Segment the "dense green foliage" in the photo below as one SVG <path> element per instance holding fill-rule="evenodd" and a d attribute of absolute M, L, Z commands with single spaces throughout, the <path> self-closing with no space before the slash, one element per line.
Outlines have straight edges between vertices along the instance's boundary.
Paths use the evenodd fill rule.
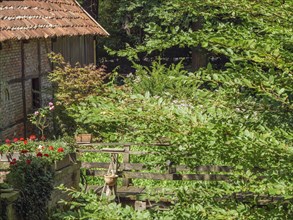
<path fill-rule="evenodd" d="M 63 190 L 69 193 L 73 199 L 73 201 L 61 201 L 61 203 L 65 205 L 69 205 L 73 211 L 62 212 L 54 214 L 54 219 L 71 220 L 85 220 L 90 219 L 94 220 L 103 219 L 150 219 L 151 215 L 147 211 L 142 213 L 140 212 L 135 212 L 134 209 L 129 206 L 124 208 L 120 205 L 122 204 L 110 203 L 110 205 L 106 197 L 100 200 L 99 196 L 93 193 L 84 192 L 84 188 L 82 192 L 72 189 L 65 188 L 64 186 L 60 186 L 59 189 Z M 73 210 L 80 210 L 77 212 Z"/>
<path fill-rule="evenodd" d="M 293 67 L 293 18 L 293 1 L 255 1 L 215 0 L 211 1 L 195 0 L 146 1 L 137 0 L 120 2 L 126 6 L 119 8 L 119 18 L 129 15 L 129 26 L 135 30 L 143 28 L 145 33 L 142 41 L 137 41 L 124 50 L 112 52 L 121 56 L 125 56 L 135 62 L 142 52 L 149 54 L 154 51 L 162 51 L 174 46 L 189 47 L 198 47 L 204 49 L 210 58 L 211 64 L 194 72 L 186 71 L 181 64 L 166 66 L 162 65 L 159 60 L 153 63 L 151 67 L 145 67 L 134 63 L 135 73 L 124 79 L 125 85 L 120 88 L 111 82 L 103 86 L 103 93 L 72 104 L 66 108 L 71 118 L 104 141 L 128 141 L 148 143 L 162 141 L 171 143 L 173 147 L 167 148 L 152 148 L 161 155 L 156 158 L 144 158 L 143 163 L 161 164 L 168 160 L 190 166 L 208 164 L 229 165 L 235 167 L 234 179 L 227 183 L 208 184 L 204 183 L 181 183 L 187 186 L 176 191 L 173 183 L 164 184 L 177 192 L 178 203 L 168 212 L 158 212 L 150 213 L 154 219 L 289 219 L 292 214 L 292 204 L 275 204 L 261 208 L 252 202 L 247 204 L 235 201 L 232 195 L 239 192 L 251 192 L 255 195 L 280 195 L 292 200 L 293 140 L 293 107 L 292 103 L 293 81 L 292 73 Z M 85 215 L 96 213 L 96 209 L 81 208 Z M 264 169 L 263 173 L 254 173 L 254 167 Z M 231 195 L 231 199 L 223 201 L 217 198 Z M 216 59 L 225 60 L 216 65 L 212 61 Z M 257 178 L 265 175 L 263 181 Z M 122 219 L 117 212 L 117 219 Z"/>
<path fill-rule="evenodd" d="M 20 191 L 20 196 L 16 204 L 18 215 L 19 216 L 26 220 L 36 220 L 41 219 L 45 216 L 48 215 L 47 210 L 48 212 L 47 206 L 50 199 L 53 188 L 53 173 L 47 160 L 44 160 L 40 157 L 36 157 L 24 154 L 16 161 L 12 161 L 10 167 L 10 172 L 7 177 L 9 183 L 13 185 L 14 188 Z"/>

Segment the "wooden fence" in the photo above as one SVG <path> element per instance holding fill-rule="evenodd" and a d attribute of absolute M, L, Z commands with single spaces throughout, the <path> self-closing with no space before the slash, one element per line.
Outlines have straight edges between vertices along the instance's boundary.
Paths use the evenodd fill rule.
<path fill-rule="evenodd" d="M 228 181 L 232 171 L 233 171 L 233 167 L 225 166 L 208 165 L 198 166 L 191 168 L 184 165 L 178 165 L 174 166 L 171 161 L 167 161 L 165 165 L 166 169 L 166 173 L 152 172 L 146 164 L 138 163 L 131 163 L 131 155 L 139 155 L 154 154 L 154 152 L 142 151 L 132 151 L 130 146 L 144 146 L 145 148 L 154 146 L 158 147 L 168 147 L 171 145 L 162 143 L 148 144 L 120 143 L 93 143 L 89 144 L 79 144 L 80 147 L 87 147 L 86 149 L 80 148 L 76 152 L 82 153 L 89 152 L 96 153 L 117 154 L 123 155 L 123 159 L 119 162 L 118 167 L 117 173 L 119 177 L 123 178 L 123 186 L 129 186 L 131 179 L 141 179 L 164 180 L 179 180 L 202 181 Z M 106 174 L 109 167 L 110 163 L 94 162 L 82 162 L 81 167 L 86 169 L 86 175 L 93 176 L 102 177 Z M 112 148 L 118 146 L 122 148 Z M 104 147 L 112 147 L 110 148 L 102 148 Z"/>
<path fill-rule="evenodd" d="M 188 167 L 184 165 L 178 165 L 174 166 L 170 161 L 164 165 L 165 167 L 165 173 L 157 172 L 153 172 L 154 168 L 150 169 L 146 164 L 138 163 L 132 163 L 131 160 L 132 155 L 146 155 L 151 154 L 155 155 L 159 152 L 141 151 L 130 150 L 132 146 L 144 146 L 146 150 L 149 147 L 169 147 L 172 145 L 159 143 L 151 144 L 119 143 L 91 143 L 89 144 L 79 144 L 79 148 L 76 152 L 83 153 L 88 152 L 115 155 L 122 155 L 122 160 L 118 165 L 117 173 L 120 178 L 123 178 L 122 187 L 118 188 L 118 193 L 120 197 L 129 200 L 135 201 L 135 208 L 138 210 L 144 210 L 147 206 L 147 202 L 140 199 L 137 195 L 143 195 L 146 191 L 142 188 L 135 187 L 132 183 L 132 179 L 170 180 L 191 181 L 230 181 L 233 174 L 233 168 L 229 166 L 205 165 L 192 167 Z M 260 206 L 281 202 L 285 204 L 292 203 L 293 199 L 286 199 L 282 196 L 260 195 L 256 195 L 250 192 L 239 192 L 222 198 L 218 198 L 219 200 L 232 199 L 241 202 L 255 203 Z M 81 162 L 81 168 L 86 169 L 86 175 L 100 177 L 102 177 L 107 174 L 110 163 L 100 162 Z M 165 202 L 168 207 L 171 204 L 169 199 L 160 198 L 160 202 Z M 261 173 L 265 170 L 256 167 L 253 172 Z M 98 192 L 99 188 L 96 186 L 88 186 Z M 267 177 L 261 175 L 257 178 L 262 179 Z"/>

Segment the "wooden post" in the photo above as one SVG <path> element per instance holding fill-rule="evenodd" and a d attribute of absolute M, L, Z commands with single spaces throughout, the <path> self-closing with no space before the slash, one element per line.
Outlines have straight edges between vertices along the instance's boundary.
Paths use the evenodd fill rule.
<path fill-rule="evenodd" d="M 27 117 L 26 100 L 25 82 L 25 56 L 24 41 L 20 41 L 21 55 L 21 78 L 22 96 L 23 112 L 23 116 L 24 122 L 23 120 L 24 128 L 24 133 L 23 135 L 26 139 L 27 133 Z"/>
<path fill-rule="evenodd" d="M 192 48 L 192 70 L 194 71 L 199 69 L 199 68 L 207 66 L 207 59 L 208 59 L 207 55 L 207 51 L 204 49 L 199 45 L 198 45 Z M 204 19 L 203 17 L 199 17 L 197 21 L 192 24 L 192 29 L 193 31 L 197 31 L 201 29 L 202 29 L 203 25 Z"/>
<path fill-rule="evenodd" d="M 125 152 L 124 150 L 125 153 L 123 155 L 123 162 L 124 166 L 123 167 L 123 172 L 125 169 L 125 163 L 130 163 L 130 153 L 129 155 L 130 150 L 130 146 L 125 146 L 124 148 Z M 127 186 L 127 187 L 132 184 L 132 180 L 128 178 L 123 178 L 122 184 L 123 186 Z"/>

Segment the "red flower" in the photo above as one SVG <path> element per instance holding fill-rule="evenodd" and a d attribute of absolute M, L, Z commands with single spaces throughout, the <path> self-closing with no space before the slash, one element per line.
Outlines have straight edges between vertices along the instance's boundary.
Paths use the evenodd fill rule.
<path fill-rule="evenodd" d="M 32 134 L 33 135 L 30 135 L 29 139 L 32 140 L 36 140 L 36 135 Z"/>
<path fill-rule="evenodd" d="M 49 154 L 44 154 L 45 157 L 49 157 Z"/>
<path fill-rule="evenodd" d="M 7 145 L 10 145 L 11 143 L 10 139 L 6 139 L 5 142 Z"/>
<path fill-rule="evenodd" d="M 18 140 L 22 141 L 26 140 L 22 137 Z"/>
<path fill-rule="evenodd" d="M 14 138 L 13 141 L 13 142 L 17 142 L 18 140 L 18 138 Z"/>
<path fill-rule="evenodd" d="M 29 142 L 26 140 L 24 140 L 23 143 L 25 145 Z"/>
<path fill-rule="evenodd" d="M 10 165 L 15 165 L 17 163 L 15 158 L 14 157 L 10 163 Z"/>
<path fill-rule="evenodd" d="M 38 152 L 36 156 L 38 157 L 42 157 L 44 155 L 40 152 Z"/>
<path fill-rule="evenodd" d="M 30 165 L 31 164 L 31 160 L 27 159 L 26 162 L 26 164 Z"/>
<path fill-rule="evenodd" d="M 28 150 L 21 150 L 21 153 L 24 154 L 28 152 Z"/>
<path fill-rule="evenodd" d="M 58 153 L 63 152 L 64 152 L 64 149 L 61 147 L 60 146 L 57 150 L 57 152 L 60 152 Z"/>
<path fill-rule="evenodd" d="M 11 160 L 10 165 L 15 165 L 16 163 L 16 161 L 12 161 Z"/>
<path fill-rule="evenodd" d="M 53 151 L 54 149 L 54 147 L 53 146 L 49 146 L 48 149 Z"/>

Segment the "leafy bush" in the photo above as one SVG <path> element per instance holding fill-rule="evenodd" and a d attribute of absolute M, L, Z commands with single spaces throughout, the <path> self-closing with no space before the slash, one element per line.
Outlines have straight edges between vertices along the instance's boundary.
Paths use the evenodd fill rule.
<path fill-rule="evenodd" d="M 75 123 L 68 115 L 67 111 L 67 107 L 74 103 L 77 103 L 85 98 L 90 95 L 101 95 L 103 92 L 104 82 L 107 78 L 104 68 L 98 68 L 93 65 L 89 65 L 81 68 L 78 63 L 74 66 L 69 65 L 71 64 L 65 62 L 63 57 L 59 54 L 51 53 L 49 56 L 55 66 L 54 70 L 49 74 L 49 79 L 53 84 L 55 97 L 56 109 L 54 116 L 55 128 L 55 133 L 59 135 L 62 134 L 71 134 L 75 131 L 76 127 Z"/>
<path fill-rule="evenodd" d="M 43 219 L 44 216 L 48 216 L 47 211 L 47 205 L 50 198 L 53 187 L 53 172 L 50 168 L 50 163 L 46 160 L 40 157 L 27 156 L 24 153 L 17 161 L 13 160 L 10 164 L 10 172 L 7 177 L 8 182 L 16 189 L 20 191 L 20 197 L 17 202 L 16 205 L 18 213 L 23 219 L 34 220 Z"/>
<path fill-rule="evenodd" d="M 90 95 L 98 95 L 103 93 L 103 83 L 107 76 L 103 68 L 97 68 L 96 66 L 92 65 L 81 67 L 77 64 L 73 67 L 68 63 L 65 62 L 63 57 L 59 54 L 50 54 L 50 58 L 55 65 L 54 69 L 49 75 L 50 81 L 54 83 L 55 87 L 55 95 L 57 100 L 57 104 L 60 104 L 66 106 L 72 103 L 75 103 Z"/>
<path fill-rule="evenodd" d="M 189 72 L 183 69 L 182 63 L 177 64 L 173 64 L 168 67 L 164 65 L 159 62 L 153 62 L 151 67 L 147 67 L 136 64 L 134 64 L 135 70 L 135 75 L 129 75 L 126 81 L 128 85 L 132 88 L 133 93 L 145 94 L 143 93 L 148 92 L 153 96 L 170 96 L 176 99 L 192 99 L 197 89 L 201 86 L 201 82 L 199 77 L 194 73 Z"/>
<path fill-rule="evenodd" d="M 121 204 L 109 203 L 108 199 L 104 198 L 100 199 L 98 195 L 92 192 L 78 191 L 74 189 L 65 188 L 63 185 L 57 188 L 63 190 L 69 193 L 73 199 L 72 201 L 60 201 L 60 203 L 70 208 L 69 211 L 59 211 L 54 214 L 54 219 L 71 220 L 80 220 L 85 219 L 83 220 L 90 219 L 94 220 L 107 219 L 140 219 L 144 220 L 150 219 L 151 215 L 148 211 L 138 212 L 134 211 L 134 210 L 131 206 L 122 207 Z"/>

